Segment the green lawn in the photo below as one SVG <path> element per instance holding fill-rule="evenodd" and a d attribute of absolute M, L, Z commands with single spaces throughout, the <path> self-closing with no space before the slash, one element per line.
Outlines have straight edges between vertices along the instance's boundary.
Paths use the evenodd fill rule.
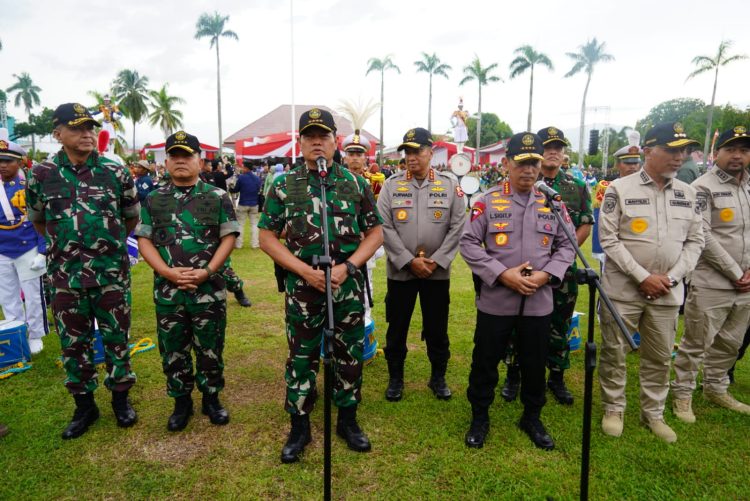
<path fill-rule="evenodd" d="M 132 361 L 139 380 L 131 394 L 140 419 L 135 428 L 117 429 L 106 391 L 96 392 L 103 417 L 80 439 L 62 442 L 60 434 L 72 414 L 73 402 L 62 385 L 64 374 L 54 363 L 60 346 L 54 334 L 45 338 L 45 349 L 30 371 L 0 382 L 0 421 L 8 424 L 12 432 L 0 442 L 0 499 L 226 499 L 320 499 L 322 488 L 322 402 L 313 415 L 313 441 L 298 464 L 281 465 L 278 457 L 288 429 L 288 416 L 283 410 L 283 367 L 286 355 L 282 295 L 276 292 L 271 261 L 260 250 L 241 249 L 233 254 L 234 267 L 244 279 L 254 307 L 245 310 L 230 298 L 225 358 L 227 386 L 221 397 L 231 413 L 231 423 L 225 427 L 213 427 L 204 416 L 196 415 L 183 433 L 167 433 L 165 424 L 173 403 L 167 398 L 157 350 L 137 355 Z M 387 381 L 386 363 L 381 355 L 365 369 L 360 422 L 374 444 L 371 454 L 354 454 L 335 436 L 333 446 L 333 490 L 335 499 L 570 499 L 578 497 L 583 387 L 583 355 L 575 352 L 567 380 L 577 398 L 573 407 L 561 407 L 550 398 L 542 417 L 557 445 L 553 452 L 538 451 L 515 425 L 522 411 L 520 403 L 507 404 L 498 396 L 491 413 L 492 427 L 484 449 L 468 450 L 462 442 L 471 414 L 465 395 L 471 354 L 475 312 L 470 272 L 459 257 L 453 270 L 450 330 L 452 357 L 447 378 L 455 397 L 447 402 L 437 401 L 426 386 L 430 371 L 423 344 L 419 340 L 421 315 L 415 311 L 407 360 L 405 398 L 397 404 L 385 401 L 383 394 Z M 699 422 L 691 426 L 678 421 L 667 410 L 666 418 L 680 437 L 676 445 L 663 444 L 638 424 L 637 353 L 629 356 L 628 410 L 622 439 L 605 438 L 598 427 L 601 413 L 596 382 L 595 388 L 590 490 L 592 499 L 749 499 L 748 476 L 750 418 L 708 405 L 697 395 L 693 406 Z M 152 274 L 143 262 L 133 269 L 133 340 L 155 336 L 154 307 L 151 298 Z M 375 275 L 377 337 L 384 342 L 385 263 L 380 260 Z M 739 400 L 750 401 L 750 365 L 744 360 L 737 370 L 738 382 L 730 389 Z M 577 310 L 587 312 L 588 296 L 584 286 Z M 582 336 L 587 321 L 582 317 Z"/>

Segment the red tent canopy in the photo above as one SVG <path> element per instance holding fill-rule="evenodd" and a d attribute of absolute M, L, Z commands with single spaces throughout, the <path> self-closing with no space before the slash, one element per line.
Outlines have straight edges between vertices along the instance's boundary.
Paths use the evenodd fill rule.
<path fill-rule="evenodd" d="M 252 137 L 235 141 L 235 154 L 238 159 L 260 159 L 270 157 L 291 157 L 293 146 L 295 149 L 295 156 L 299 157 L 300 153 L 299 146 L 296 140 L 291 138 L 291 132 L 283 132 L 260 137 Z M 376 142 L 371 142 L 371 147 L 367 154 L 369 158 L 374 158 L 377 144 Z M 337 138 L 337 143 L 340 149 L 345 136 L 339 135 Z"/>

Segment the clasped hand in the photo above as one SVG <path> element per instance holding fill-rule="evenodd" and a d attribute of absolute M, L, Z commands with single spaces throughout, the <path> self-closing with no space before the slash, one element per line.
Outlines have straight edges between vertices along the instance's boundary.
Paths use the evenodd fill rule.
<path fill-rule="evenodd" d="M 179 290 L 189 291 L 196 290 L 198 286 L 204 282 L 209 278 L 209 274 L 207 270 L 202 268 L 180 267 L 171 267 L 164 275 L 164 277 L 177 286 Z"/>

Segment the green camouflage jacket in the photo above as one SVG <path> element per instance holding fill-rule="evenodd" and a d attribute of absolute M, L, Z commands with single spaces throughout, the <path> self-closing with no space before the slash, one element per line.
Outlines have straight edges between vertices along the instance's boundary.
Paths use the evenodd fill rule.
<path fill-rule="evenodd" d="M 267 197 L 263 213 L 260 218 L 259 227 L 279 234 L 286 230 L 286 246 L 295 256 L 308 263 L 312 262 L 312 255 L 322 255 L 322 233 L 320 229 L 320 179 L 316 172 L 310 172 L 302 165 L 275 179 Z M 364 232 L 382 223 L 370 185 L 364 178 L 335 163 L 329 170 L 330 187 L 327 191 L 330 254 L 338 263 L 342 262 L 356 250 L 360 243 Z"/>
<path fill-rule="evenodd" d="M 585 224 L 594 224 L 591 197 L 586 183 L 569 175 L 560 169 L 554 180 L 541 176 L 540 177 L 547 184 L 561 195 L 575 228 Z"/>
<path fill-rule="evenodd" d="M 62 149 L 53 159 L 34 166 L 27 187 L 27 203 L 29 220 L 46 224 L 47 256 L 47 272 L 54 287 L 63 288 L 86 288 L 118 283 L 126 283 L 129 277 L 129 263 L 126 244 L 126 230 L 124 220 L 138 217 L 139 205 L 133 180 L 126 169 L 112 161 L 95 153 L 91 154 L 83 165 L 77 167 L 73 165 Z"/>
<path fill-rule="evenodd" d="M 135 231 L 135 235 L 151 240 L 166 264 L 171 267 L 203 268 L 208 264 L 218 248 L 222 237 L 239 233 L 239 226 L 231 200 L 225 191 L 198 180 L 196 185 L 185 191 L 169 183 L 154 190 L 146 198 L 141 209 L 141 220 Z M 194 291 L 182 291 L 167 279 L 154 273 L 154 301 L 158 304 L 194 304 L 226 300 L 225 282 L 220 273 L 203 283 Z"/>

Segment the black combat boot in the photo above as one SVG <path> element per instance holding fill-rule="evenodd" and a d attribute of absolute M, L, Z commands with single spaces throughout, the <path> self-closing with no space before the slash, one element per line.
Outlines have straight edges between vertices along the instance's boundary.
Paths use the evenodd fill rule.
<path fill-rule="evenodd" d="M 393 402 L 400 401 L 402 398 L 402 394 L 404 386 L 403 376 L 404 374 L 404 361 L 388 360 L 389 383 L 385 393 L 386 400 Z"/>
<path fill-rule="evenodd" d="M 248 307 L 252 306 L 252 304 L 248 297 L 247 297 L 242 289 L 240 289 L 234 293 L 235 297 L 240 305 L 243 307 Z"/>
<path fill-rule="evenodd" d="M 123 391 L 112 391 L 112 407 L 119 427 L 125 428 L 134 425 L 137 421 L 137 415 L 128 398 L 128 390 Z"/>
<path fill-rule="evenodd" d="M 71 421 L 62 434 L 62 439 L 71 439 L 76 438 L 82 435 L 87 431 L 89 426 L 95 422 L 99 417 L 99 410 L 95 403 L 93 392 L 78 394 L 73 395 L 76 404 L 76 408 Z"/>
<path fill-rule="evenodd" d="M 539 417 L 540 415 L 538 411 L 529 411 L 525 410 L 518 424 L 519 428 L 524 431 L 534 444 L 537 447 L 544 450 L 550 450 L 554 449 L 554 442 L 552 438 L 547 432 Z"/>
<path fill-rule="evenodd" d="M 226 425 L 229 421 L 229 413 L 221 404 L 218 398 L 218 393 L 211 393 L 209 394 L 203 394 L 202 401 L 202 413 L 208 416 L 212 424 L 217 425 Z"/>
<path fill-rule="evenodd" d="M 337 419 L 336 433 L 345 440 L 349 449 L 359 452 L 367 452 L 371 450 L 371 445 L 368 438 L 360 428 L 356 420 L 357 405 L 339 408 Z"/>
<path fill-rule="evenodd" d="M 560 404 L 567 405 L 572 405 L 574 401 L 573 396 L 567 388 L 564 381 L 564 371 L 560 370 L 550 370 L 549 380 L 548 378 L 547 386 L 555 398 Z"/>
<path fill-rule="evenodd" d="M 470 448 L 482 448 L 489 430 L 490 423 L 487 409 L 476 408 L 472 405 L 472 421 L 470 427 L 465 436 L 465 445 Z"/>
<path fill-rule="evenodd" d="M 443 400 L 447 400 L 451 398 L 452 394 L 445 380 L 445 375 L 447 367 L 447 362 L 439 363 L 432 364 L 431 377 L 428 386 L 433 392 L 436 398 Z"/>
<path fill-rule="evenodd" d="M 521 382 L 520 369 L 520 364 L 512 363 L 508 365 L 506 377 L 504 385 L 501 391 L 502 398 L 507 402 L 512 402 L 517 398 L 519 391 Z"/>
<path fill-rule="evenodd" d="M 174 410 L 168 421 L 167 429 L 170 431 L 181 431 L 186 427 L 193 412 L 193 402 L 190 394 L 181 396 L 175 398 L 175 405 Z"/>
<path fill-rule="evenodd" d="M 305 446 L 311 442 L 311 437 L 309 415 L 291 414 L 291 429 L 286 442 L 282 450 L 281 457 L 281 462 L 287 464 L 297 462 L 300 456 L 304 450 Z"/>

